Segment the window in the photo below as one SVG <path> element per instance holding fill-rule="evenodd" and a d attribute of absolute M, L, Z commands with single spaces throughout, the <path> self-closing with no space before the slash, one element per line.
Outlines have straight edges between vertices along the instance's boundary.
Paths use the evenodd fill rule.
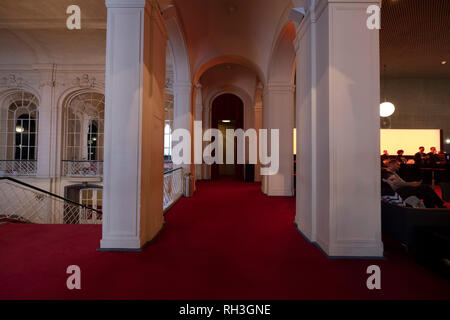
<path fill-rule="evenodd" d="M 1 157 L 5 160 L 37 160 L 38 132 L 38 100 L 33 94 L 23 91 L 16 91 L 6 97 L 6 116 L 1 117 L 6 120 L 1 122 L 1 149 L 0 147 Z M 5 112 L 3 108 L 2 112 L 3 116 Z"/>
<path fill-rule="evenodd" d="M 80 190 L 80 203 L 86 206 L 99 211 L 102 211 L 102 189 L 96 188 L 87 188 Z M 88 211 L 86 215 L 81 217 L 80 223 L 84 224 L 93 223 L 100 223 L 102 218 L 100 214 L 92 211 Z"/>
<path fill-rule="evenodd" d="M 65 117 L 65 141 L 64 160 L 81 161 L 103 161 L 103 155 L 104 119 L 104 95 L 96 92 L 89 92 L 75 95 L 70 98 L 68 102 Z"/>

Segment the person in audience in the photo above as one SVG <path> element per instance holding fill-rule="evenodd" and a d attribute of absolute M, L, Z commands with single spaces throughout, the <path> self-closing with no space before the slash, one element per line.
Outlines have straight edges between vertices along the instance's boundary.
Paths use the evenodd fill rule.
<path fill-rule="evenodd" d="M 399 162 L 395 159 L 393 159 L 388 162 L 386 171 L 393 173 L 389 184 L 395 192 L 397 192 L 401 197 L 405 199 L 411 196 L 415 196 L 419 198 L 419 199 L 423 199 L 424 203 L 427 208 L 435 208 L 436 206 L 440 208 L 445 208 L 444 203 L 434 191 L 431 187 L 422 184 L 422 181 L 407 182 L 402 179 L 397 173 L 400 167 Z"/>
<path fill-rule="evenodd" d="M 419 147 L 419 152 L 416 153 L 414 157 L 415 162 L 416 166 L 420 168 L 421 167 L 425 166 L 426 162 L 427 156 L 424 152 L 425 150 L 426 149 L 422 146 Z"/>
<path fill-rule="evenodd" d="M 430 150 L 431 151 L 427 154 L 428 158 L 428 164 L 430 167 L 434 167 L 440 163 L 440 158 L 438 154 L 437 153 L 436 147 L 431 147 Z"/>
<path fill-rule="evenodd" d="M 407 163 L 407 159 L 403 156 L 404 152 L 405 151 L 401 149 L 397 151 L 397 160 L 401 163 L 407 164 L 405 163 Z"/>
<path fill-rule="evenodd" d="M 389 159 L 389 155 L 387 150 L 383 150 L 383 153 L 380 158 L 381 158 L 381 167 L 386 167 L 386 163 Z"/>
<path fill-rule="evenodd" d="M 399 194 L 394 191 L 390 184 L 395 184 L 396 178 L 392 172 L 386 170 L 382 170 L 381 175 L 381 191 L 382 201 L 395 205 L 404 207 L 408 206 L 417 208 L 421 208 L 425 207 L 421 200 L 414 196 L 411 196 L 404 200 L 402 198 Z"/>

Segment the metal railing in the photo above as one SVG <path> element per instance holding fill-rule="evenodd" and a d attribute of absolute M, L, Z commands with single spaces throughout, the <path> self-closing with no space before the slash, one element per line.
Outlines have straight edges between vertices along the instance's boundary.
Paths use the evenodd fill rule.
<path fill-rule="evenodd" d="M 37 160 L 0 160 L 0 176 L 35 176 L 37 167 Z"/>
<path fill-rule="evenodd" d="M 85 177 L 87 176 L 98 177 L 103 175 L 103 161 L 97 161 L 83 160 L 79 161 L 75 160 L 63 160 L 63 176 L 76 177 Z"/>
<path fill-rule="evenodd" d="M 169 209 L 184 193 L 183 182 L 183 169 L 182 167 L 170 170 L 164 172 L 164 183 L 163 206 L 163 210 L 165 211 Z"/>
<path fill-rule="evenodd" d="M 0 219 L 12 219 L 27 223 L 50 224 L 101 224 L 102 220 L 102 212 L 49 192 L 12 178 L 8 177 L 0 177 Z"/>

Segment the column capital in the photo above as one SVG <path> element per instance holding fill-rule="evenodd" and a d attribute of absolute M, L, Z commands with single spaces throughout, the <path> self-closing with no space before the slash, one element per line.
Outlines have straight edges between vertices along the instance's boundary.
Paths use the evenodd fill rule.
<path fill-rule="evenodd" d="M 337 4 L 356 5 L 360 5 L 364 4 L 368 6 L 373 4 L 377 5 L 381 7 L 382 0 L 315 0 L 314 7 L 314 8 L 316 15 L 315 19 L 319 19 L 320 16 L 325 8 L 330 4 Z"/>
<path fill-rule="evenodd" d="M 107 8 L 144 8 L 146 5 L 147 0 L 105 0 L 105 4 Z"/>
<path fill-rule="evenodd" d="M 308 33 L 311 27 L 311 23 L 315 23 L 315 14 L 314 9 L 313 9 L 306 11 L 306 14 L 300 23 L 297 25 L 296 30 L 296 35 L 293 42 L 296 53 L 298 53 L 301 48 L 300 46 L 300 42 L 304 35 Z"/>
<path fill-rule="evenodd" d="M 278 93 L 287 92 L 294 92 L 295 90 L 295 85 L 291 84 L 293 83 L 285 82 L 270 82 L 272 83 L 268 83 L 265 88 L 267 93 L 270 92 L 280 92 Z"/>

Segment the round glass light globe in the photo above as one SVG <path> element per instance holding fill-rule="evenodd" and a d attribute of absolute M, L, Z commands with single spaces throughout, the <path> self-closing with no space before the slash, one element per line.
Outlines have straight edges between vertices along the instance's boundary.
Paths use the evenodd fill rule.
<path fill-rule="evenodd" d="M 380 116 L 383 117 L 387 117 L 391 116 L 394 112 L 395 111 L 395 107 L 392 103 L 388 102 L 384 102 L 380 104 Z"/>

